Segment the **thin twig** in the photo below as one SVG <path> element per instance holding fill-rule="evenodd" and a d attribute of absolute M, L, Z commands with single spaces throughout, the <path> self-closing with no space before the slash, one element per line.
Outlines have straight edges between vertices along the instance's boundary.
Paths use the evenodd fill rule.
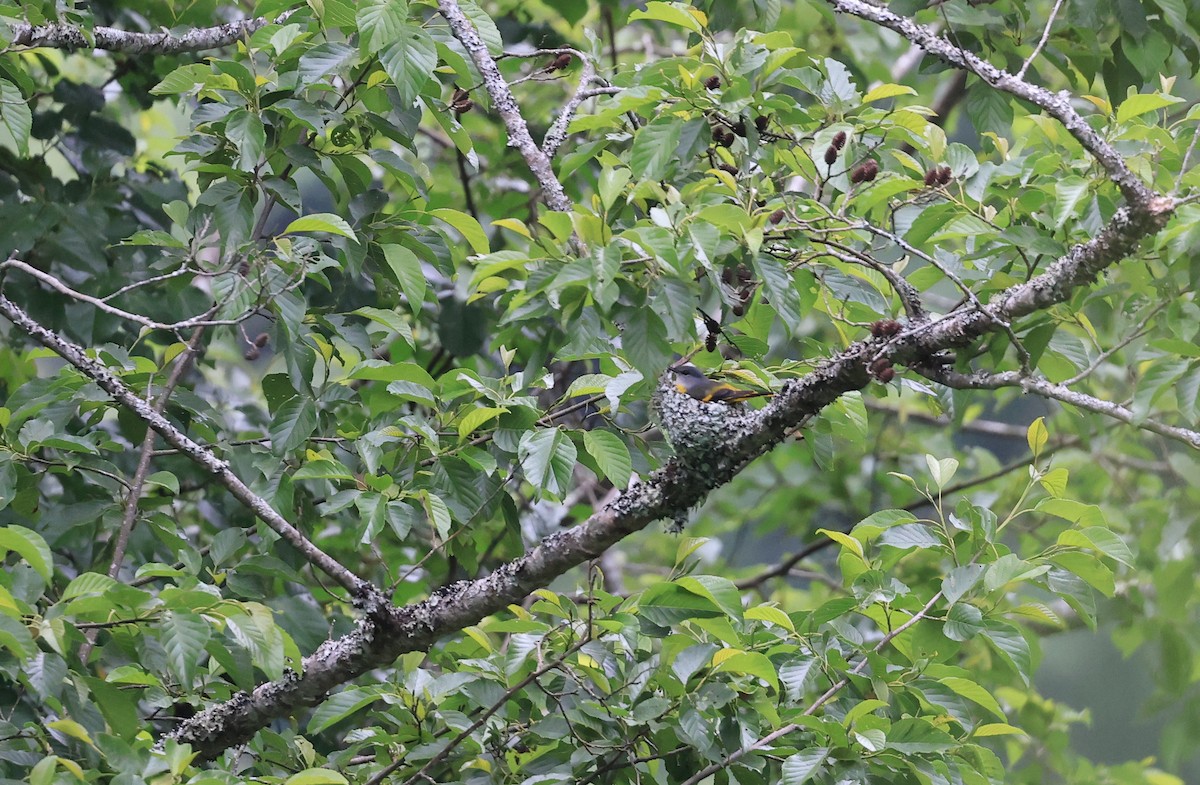
<path fill-rule="evenodd" d="M 1055 19 L 1063 3 L 1063 0 L 1057 0 L 1051 11 L 1040 39 L 1033 51 L 1025 61 L 1016 74 L 1016 79 L 1023 79 L 1027 70 L 1039 54 L 1047 42 Z"/>
<path fill-rule="evenodd" d="M 803 725 L 799 723 L 789 723 L 755 742 L 735 751 L 721 761 L 711 764 L 684 781 L 681 785 L 694 785 L 722 770 L 749 753 L 767 746 L 786 735 L 800 729 Z M 850 671 L 805 709 L 803 716 L 811 716 L 848 684 L 850 676 L 857 675 L 864 671 L 870 660 L 864 656 Z M 885 635 L 872 650 L 875 654 L 880 651 L 899 635 L 926 617 L 930 611 L 942 596 L 942 592 L 938 591 L 917 613 Z"/>
<path fill-rule="evenodd" d="M 305 559 L 357 596 L 378 598 L 376 589 L 319 548 L 298 529 L 281 515 L 264 499 L 256 494 L 219 458 L 210 450 L 195 442 L 140 397 L 107 367 L 89 357 L 83 348 L 47 329 L 4 295 L 0 293 L 0 314 L 32 338 L 53 351 L 96 383 L 119 403 L 145 422 L 171 444 L 215 477 L 236 498 L 302 554 Z"/>

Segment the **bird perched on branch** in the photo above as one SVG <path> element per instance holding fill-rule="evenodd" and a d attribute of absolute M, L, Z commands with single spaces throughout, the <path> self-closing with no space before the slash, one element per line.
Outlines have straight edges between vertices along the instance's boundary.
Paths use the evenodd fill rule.
<path fill-rule="evenodd" d="M 674 386 L 677 391 L 703 402 L 737 403 L 750 398 L 772 396 L 774 392 L 762 392 L 738 387 L 711 379 L 690 363 L 674 366 L 669 369 L 674 376 Z"/>

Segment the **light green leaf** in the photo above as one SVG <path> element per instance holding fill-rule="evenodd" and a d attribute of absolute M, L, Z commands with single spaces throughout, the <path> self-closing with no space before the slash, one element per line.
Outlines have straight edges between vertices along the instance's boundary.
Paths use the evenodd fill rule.
<path fill-rule="evenodd" d="M 16 553 L 23 559 L 48 583 L 52 578 L 53 568 L 53 558 L 50 548 L 40 534 L 22 526 L 12 525 L 0 528 L 0 556 L 11 551 Z"/>
<path fill-rule="evenodd" d="M 707 18 L 704 13 L 683 3 L 653 2 L 647 2 L 645 11 L 635 9 L 628 15 L 629 22 L 644 19 L 663 22 L 684 28 L 700 34 L 707 23 Z"/>
<path fill-rule="evenodd" d="M 339 216 L 328 213 L 316 213 L 300 217 L 292 222 L 283 230 L 282 235 L 303 232 L 324 232 L 339 235 L 353 240 L 357 239 L 353 230 L 347 222 Z"/>
<path fill-rule="evenodd" d="M 1167 107 L 1184 100 L 1180 97 L 1167 95 L 1159 93 L 1151 94 L 1134 94 L 1121 103 L 1116 112 L 1117 121 L 1122 123 L 1146 113 Z"/>

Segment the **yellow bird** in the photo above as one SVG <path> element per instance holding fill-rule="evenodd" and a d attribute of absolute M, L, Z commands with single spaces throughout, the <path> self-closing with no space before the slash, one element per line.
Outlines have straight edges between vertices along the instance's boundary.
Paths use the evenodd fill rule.
<path fill-rule="evenodd" d="M 736 387 L 727 383 L 719 382 L 709 378 L 693 365 L 685 364 L 668 368 L 674 374 L 676 391 L 703 402 L 736 403 L 750 398 L 772 396 L 774 392 L 762 392 Z"/>

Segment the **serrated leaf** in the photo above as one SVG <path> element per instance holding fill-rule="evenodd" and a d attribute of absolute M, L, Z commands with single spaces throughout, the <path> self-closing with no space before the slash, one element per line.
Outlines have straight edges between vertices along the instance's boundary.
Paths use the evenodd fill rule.
<path fill-rule="evenodd" d="M 380 62 L 400 95 L 401 109 L 408 109 L 414 104 L 422 89 L 434 73 L 438 62 L 436 46 L 429 34 L 419 27 L 406 23 L 393 41 L 379 54 Z"/>
<path fill-rule="evenodd" d="M 407 22 L 408 6 L 406 0 L 365 0 L 358 5 L 356 19 L 358 28 L 367 53 L 374 54 L 399 37 Z"/>
<path fill-rule="evenodd" d="M 629 162 L 630 169 L 639 180 L 659 180 L 664 176 L 668 164 L 675 160 L 675 153 L 681 138 L 682 124 L 675 117 L 664 117 L 648 124 L 639 129 L 632 145 Z"/>
<path fill-rule="evenodd" d="M 527 480 L 540 491 L 555 497 L 561 496 L 570 486 L 572 473 L 577 457 L 577 450 L 568 435 L 556 428 L 525 432 L 518 444 L 518 457 Z"/>
<path fill-rule="evenodd" d="M 272 448 L 276 455 L 283 455 L 299 447 L 311 436 L 317 425 L 315 402 L 305 396 L 295 396 L 287 401 L 280 407 L 272 421 L 269 431 L 272 441 Z"/>
<path fill-rule="evenodd" d="M 211 630 L 209 624 L 197 614 L 177 611 L 169 611 L 163 615 L 159 625 L 164 649 L 167 655 L 167 661 L 174 675 L 185 689 L 190 689 L 194 682 L 202 654 L 211 637 Z"/>
<path fill-rule="evenodd" d="M 615 434 L 601 430 L 592 430 L 583 432 L 584 446 L 608 479 L 619 489 L 627 488 L 632 472 L 632 461 L 627 447 Z"/>

